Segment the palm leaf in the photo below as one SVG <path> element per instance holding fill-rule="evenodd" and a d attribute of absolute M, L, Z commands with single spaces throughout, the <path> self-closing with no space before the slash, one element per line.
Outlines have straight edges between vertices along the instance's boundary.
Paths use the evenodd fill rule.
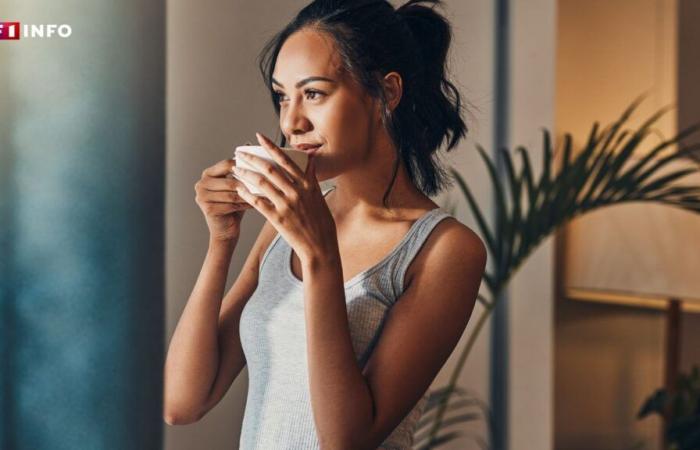
<path fill-rule="evenodd" d="M 495 231 L 490 234 L 493 236 L 503 236 L 503 232 L 504 222 L 498 220 L 498 218 L 508 218 L 504 189 L 497 171 L 495 163 L 491 161 L 485 150 L 481 146 L 477 145 L 477 149 L 486 164 L 487 168 L 495 194 L 496 218 L 497 216 Z M 503 241 L 500 239 L 494 241 L 494 254 L 502 257 Z"/>
<path fill-rule="evenodd" d="M 435 406 L 440 404 L 447 398 L 451 396 L 451 394 L 455 393 L 460 396 L 464 397 L 468 396 L 465 390 L 457 386 L 452 387 L 446 386 L 447 387 L 440 388 L 433 391 L 429 394 L 428 399 L 425 406 L 424 405 L 423 414 L 424 414 Z"/>
<path fill-rule="evenodd" d="M 451 441 L 465 434 L 462 432 L 451 432 L 431 439 L 426 443 L 419 446 L 418 447 L 419 450 L 426 450 L 436 448 L 441 445 Z"/>
<path fill-rule="evenodd" d="M 469 204 L 469 206 L 474 216 L 482 236 L 486 242 L 487 247 L 492 253 L 495 252 L 495 241 L 482 212 L 466 183 L 460 174 L 452 168 L 449 168 L 450 172 L 457 182 Z"/>
<path fill-rule="evenodd" d="M 516 148 L 520 155 L 518 168 L 508 150 L 501 150 L 505 174 L 499 174 L 495 163 L 482 147 L 477 145 L 477 149 L 483 160 L 494 192 L 494 219 L 492 224 L 487 220 L 467 184 L 455 169 L 450 169 L 464 195 L 493 259 L 493 271 L 487 271 L 484 276 L 491 300 L 484 313 L 489 315 L 499 294 L 525 260 L 552 232 L 574 218 L 599 208 L 629 202 L 653 202 L 700 213 L 700 186 L 679 184 L 679 180 L 693 174 L 700 174 L 700 167 L 695 164 L 691 167 L 687 164 L 700 148 L 700 145 L 686 146 L 662 156 L 663 152 L 700 130 L 700 124 L 694 125 L 642 152 L 647 137 L 654 132 L 652 127 L 670 108 L 663 108 L 652 114 L 635 129 L 623 129 L 644 96 L 640 96 L 629 105 L 618 119 L 601 130 L 598 122 L 594 123 L 583 148 L 575 149 L 571 135 L 565 133 L 561 148 L 562 156 L 559 168 L 555 167 L 551 135 L 547 129 L 543 129 L 543 157 L 539 178 L 535 177 L 528 150 L 523 147 Z M 420 448 L 433 448 L 454 438 L 451 433 L 439 435 L 447 423 L 453 424 L 475 419 L 473 413 L 463 413 L 457 416 L 445 415 L 465 408 L 466 404 L 449 408 L 453 394 L 464 395 L 455 389 L 441 391 L 441 395 L 435 397 L 420 423 L 422 430 L 432 421 L 429 435 L 419 434 L 424 442 Z M 456 381 L 472 346 L 466 346 L 450 379 Z M 686 162 L 682 168 L 663 172 L 667 165 L 680 161 Z M 482 413 L 483 418 L 489 419 L 488 413 Z M 478 333 L 482 327 L 476 327 L 474 333 Z"/>
<path fill-rule="evenodd" d="M 466 400 L 458 400 L 453 402 L 447 406 L 446 411 L 451 411 L 458 410 L 463 408 L 477 406 L 477 402 L 472 399 L 468 399 Z M 417 423 L 415 427 L 416 433 L 427 427 L 431 422 L 436 414 L 436 412 L 434 409 L 428 413 L 424 412 L 420 419 Z"/>

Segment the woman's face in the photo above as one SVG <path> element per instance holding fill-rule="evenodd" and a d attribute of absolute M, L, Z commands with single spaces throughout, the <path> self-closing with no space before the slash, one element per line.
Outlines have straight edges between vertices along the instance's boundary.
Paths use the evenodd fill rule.
<path fill-rule="evenodd" d="M 342 70 L 340 60 L 330 37 L 315 31 L 301 30 L 291 35 L 283 45 L 278 55 L 273 76 L 273 87 L 280 105 L 280 127 L 286 138 L 288 147 L 302 144 L 321 144 L 315 155 L 317 177 L 319 181 L 333 178 L 339 174 L 351 169 L 365 166 L 371 155 L 372 142 L 376 125 L 376 104 L 356 82 Z"/>

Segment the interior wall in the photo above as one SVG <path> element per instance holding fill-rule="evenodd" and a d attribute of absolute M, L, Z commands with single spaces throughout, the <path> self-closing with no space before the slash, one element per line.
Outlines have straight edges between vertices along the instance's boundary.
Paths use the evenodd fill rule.
<path fill-rule="evenodd" d="M 647 449 L 659 447 L 660 420 L 655 417 L 637 421 L 636 415 L 644 400 L 663 384 L 664 318 L 661 311 L 611 305 L 587 303 L 558 298 L 556 306 L 555 393 L 555 448 L 571 450 L 586 449 L 630 448 L 639 442 Z M 557 68 L 557 133 L 572 132 L 579 147 L 596 119 L 606 124 L 617 118 L 625 107 L 642 92 L 649 94 L 631 121 L 634 126 L 655 111 L 684 97 L 679 85 L 682 55 L 676 48 L 697 46 L 677 39 L 677 20 L 693 20 L 678 14 L 678 3 L 674 0 L 623 0 L 614 2 L 594 0 L 583 3 L 572 0 L 559 0 Z M 569 240 L 571 235 L 595 224 L 597 212 L 574 221 L 560 236 L 566 247 L 565 253 L 575 258 L 578 249 L 597 244 L 601 233 L 589 233 L 587 239 Z M 682 370 L 700 361 L 700 356 L 692 343 L 698 342 L 699 315 L 683 314 Z M 633 250 L 639 253 L 679 238 L 660 226 L 662 234 L 647 235 Z M 677 131 L 676 115 L 671 113 L 659 121 L 657 129 L 667 138 Z M 616 215 L 622 219 L 640 207 L 626 204 L 599 214 Z M 688 213 L 672 210 L 667 216 L 679 220 L 698 220 Z M 648 267 L 648 277 L 654 277 L 665 267 Z M 632 240 L 633 230 L 621 227 L 620 235 Z M 639 269 L 638 264 L 623 265 L 629 274 Z M 608 220 L 608 226 L 600 228 L 602 234 L 613 231 Z M 687 83 L 688 89 L 697 90 L 696 83 Z"/>
<path fill-rule="evenodd" d="M 697 25 L 700 14 L 700 3 L 696 0 L 677 0 L 679 13 L 678 26 L 678 61 L 677 88 L 678 98 L 678 128 L 683 129 L 700 122 L 700 89 L 697 84 L 700 79 L 700 39 L 700 29 Z M 700 132 L 687 142 L 700 144 Z M 700 163 L 700 150 L 696 159 Z"/>
<path fill-rule="evenodd" d="M 644 400 L 663 384 L 663 361 L 665 321 L 662 311 L 631 307 L 574 301 L 560 302 L 557 309 L 555 402 L 556 422 L 555 448 L 571 450 L 629 448 L 638 443 L 644 443 L 646 449 L 658 448 L 660 420 L 655 416 L 639 420 L 635 418 Z M 699 340 L 700 314 L 682 314 L 681 349 L 681 371 L 688 371 L 693 364 L 700 364 L 700 349 L 694 343 Z"/>
<path fill-rule="evenodd" d="M 466 138 L 457 148 L 446 154 L 444 160 L 458 171 L 466 181 L 487 216 L 491 214 L 491 191 L 487 175 L 482 161 L 476 150 L 476 143 L 491 149 L 493 141 L 493 115 L 494 89 L 493 64 L 494 42 L 493 34 L 494 12 L 491 0 L 480 0 L 465 2 L 454 0 L 445 0 L 446 13 L 453 26 L 453 37 L 452 48 L 449 55 L 453 80 L 468 103 L 465 119 L 469 130 Z M 489 344 L 490 321 L 481 330 L 460 374 L 458 384 L 469 391 L 474 396 L 485 402 L 489 401 Z M 477 302 L 468 326 L 456 348 L 435 379 L 431 389 L 445 386 L 453 373 L 457 362 L 483 311 L 482 306 Z M 478 439 L 485 439 L 488 435 L 487 423 L 481 418 L 468 424 L 452 427 L 450 431 L 459 429 L 467 432 L 467 436 L 456 439 L 443 446 L 446 450 L 476 450 L 481 448 Z M 453 203 L 456 208 L 454 214 L 456 218 L 478 232 L 474 218 L 470 213 L 463 195 L 456 186 L 448 192 L 434 199 L 439 204 Z M 405 2 L 391 1 L 396 6 Z M 487 291 L 482 283 L 481 294 Z"/>
<path fill-rule="evenodd" d="M 536 251 L 528 257 L 520 270 L 512 278 L 509 294 L 509 415 L 509 448 L 515 450 L 539 450 L 552 448 L 553 430 L 553 337 L 554 266 L 553 241 L 549 237 L 539 244 Z M 511 151 L 521 145 L 528 149 L 534 172 L 539 175 L 542 160 L 543 128 L 552 130 L 554 125 L 555 99 L 556 0 L 511 0 L 512 13 L 510 87 L 511 94 L 510 143 Z"/>
<path fill-rule="evenodd" d="M 288 0 L 268 3 L 210 0 L 196 3 L 170 0 L 167 5 L 167 213 L 166 284 L 167 300 L 167 343 L 170 338 L 201 267 L 207 246 L 207 229 L 202 215 L 194 201 L 194 185 L 204 168 L 219 160 L 230 157 L 235 145 L 254 139 L 254 131 L 259 130 L 273 137 L 277 128 L 277 121 L 254 62 L 258 52 L 269 37 L 281 28 L 306 2 Z M 448 17 L 453 23 L 452 72 L 456 84 L 471 105 L 467 120 L 470 129 L 468 139 L 443 158 L 463 175 L 488 214 L 491 194 L 483 164 L 473 146 L 477 142 L 489 149 L 492 141 L 493 63 L 493 9 L 489 0 L 469 2 L 445 1 Z M 170 450 L 200 448 L 215 450 L 237 448 L 247 389 L 247 372 L 245 368 L 221 402 L 198 423 L 176 427 L 165 425 L 165 447 Z M 488 402 L 488 324 L 482 331 L 460 377 L 460 384 Z M 226 289 L 232 284 L 263 222 L 263 217 L 250 209 L 243 220 L 243 231 L 231 263 Z M 472 319 L 457 348 L 436 378 L 434 387 L 445 386 L 480 311 L 477 305 Z M 435 199 L 440 205 L 450 202 L 456 205 L 455 217 L 476 229 L 461 193 L 456 189 Z M 443 446 L 448 450 L 479 449 L 479 445 L 475 437 L 467 437 Z M 485 422 L 481 420 L 467 427 L 470 433 L 486 437 Z M 404 3 L 391 1 L 396 6 Z"/>
<path fill-rule="evenodd" d="M 603 305 L 580 304 L 570 300 L 559 299 L 557 306 L 555 397 L 556 401 L 555 447 L 570 449 L 595 449 L 628 447 L 640 440 L 654 446 L 658 439 L 658 420 L 651 418 L 643 422 L 635 420 L 636 410 L 647 395 L 662 383 L 661 359 L 663 330 L 658 312 Z M 651 90 L 649 98 L 642 104 L 632 123 L 637 123 L 673 97 L 670 65 L 661 66 L 658 42 L 664 31 L 657 7 L 657 0 L 626 0 L 612 3 L 602 0 L 586 2 L 585 6 L 573 0 L 560 0 L 558 31 L 559 39 L 557 74 L 557 124 L 558 138 L 564 131 L 572 133 L 577 149 L 581 146 L 595 119 L 607 124 L 617 118 L 624 108 L 640 93 Z M 593 213 L 571 223 L 565 230 L 566 254 L 576 257 L 574 233 L 598 217 Z M 665 136 L 676 128 L 668 115 L 661 124 Z M 665 57 L 674 58 L 668 51 Z"/>
<path fill-rule="evenodd" d="M 264 2 L 207 0 L 195 3 L 178 0 L 169 0 L 167 4 L 167 129 L 166 214 L 166 288 L 167 310 L 166 345 L 170 339 L 201 268 L 208 244 L 208 230 L 202 214 L 194 200 L 194 185 L 205 168 L 220 160 L 232 157 L 236 145 L 255 140 L 255 130 L 275 137 L 276 124 L 273 111 L 256 64 L 256 56 L 266 40 L 302 5 L 302 1 L 277 2 L 272 15 L 270 4 Z M 185 426 L 170 426 L 163 422 L 166 448 L 170 450 L 204 448 L 212 450 L 237 448 L 246 397 L 248 372 L 244 369 L 219 404 L 199 422 Z M 233 255 L 226 285 L 227 292 L 243 264 L 263 223 L 263 216 L 250 209 L 243 219 L 241 236 Z"/>

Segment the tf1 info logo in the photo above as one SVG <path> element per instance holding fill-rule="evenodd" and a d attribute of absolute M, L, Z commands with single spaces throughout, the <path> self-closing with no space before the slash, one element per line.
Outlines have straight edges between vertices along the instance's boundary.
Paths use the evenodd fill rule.
<path fill-rule="evenodd" d="M 69 37 L 72 33 L 72 28 L 66 24 L 56 25 L 58 24 L 27 24 L 21 25 L 20 22 L 0 22 L 0 40 L 18 40 L 21 38 L 51 38 L 57 36 L 63 38 Z"/>

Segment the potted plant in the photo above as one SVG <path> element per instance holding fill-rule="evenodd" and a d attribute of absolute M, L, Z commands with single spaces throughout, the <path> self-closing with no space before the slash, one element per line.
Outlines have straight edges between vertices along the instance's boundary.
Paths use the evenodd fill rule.
<path fill-rule="evenodd" d="M 657 414 L 665 419 L 664 441 L 670 450 L 700 450 L 700 368 L 694 366 L 689 374 L 679 374 L 673 391 L 669 392 L 666 388 L 657 389 L 643 404 L 638 414 L 639 420 L 653 414 Z"/>
<path fill-rule="evenodd" d="M 556 165 L 550 133 L 544 128 L 543 159 L 540 175 L 535 176 L 527 148 L 517 147 L 521 162 L 517 168 L 511 153 L 505 149 L 500 152 L 506 171 L 506 177 L 498 175 L 495 163 L 481 146 L 476 146 L 484 161 L 495 195 L 495 217 L 492 224 L 487 220 L 463 178 L 451 167 L 450 172 L 457 181 L 489 251 L 492 264 L 483 277 L 488 296 L 479 294 L 478 299 L 484 307 L 458 359 L 447 385 L 430 393 L 428 403 L 414 435 L 414 447 L 421 450 L 435 448 L 464 434 L 458 431 L 446 432 L 446 427 L 476 419 L 475 415 L 466 409 L 474 406 L 474 400 L 465 402 L 469 398 L 465 391 L 457 386 L 457 380 L 479 334 L 512 276 L 543 241 L 559 227 L 579 216 L 600 208 L 630 202 L 654 202 L 700 213 L 700 186 L 679 184 L 681 178 L 700 171 L 696 164 L 664 172 L 672 162 L 689 161 L 700 146 L 694 145 L 676 150 L 672 147 L 700 129 L 700 124 L 687 128 L 669 139 L 664 139 L 642 155 L 641 148 L 646 137 L 654 132 L 652 126 L 670 107 L 662 108 L 636 129 L 622 129 L 642 99 L 642 95 L 626 109 L 618 120 L 601 130 L 598 122 L 594 123 L 586 143 L 580 151 L 574 152 L 571 135 L 567 132 L 563 138 L 561 163 Z"/>

